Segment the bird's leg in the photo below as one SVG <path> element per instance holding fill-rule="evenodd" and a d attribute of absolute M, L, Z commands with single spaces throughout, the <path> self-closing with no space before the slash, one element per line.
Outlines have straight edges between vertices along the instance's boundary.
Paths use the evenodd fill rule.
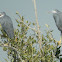
<path fill-rule="evenodd" d="M 59 42 L 61 45 L 62 37 L 62 36 L 60 36 L 60 40 Z"/>
<path fill-rule="evenodd" d="M 62 33 L 61 31 L 60 41 L 58 41 L 58 45 L 62 45 Z"/>
<path fill-rule="evenodd" d="M 62 40 L 60 35 L 60 41 L 58 41 L 58 45 L 61 45 L 61 40 Z"/>
<path fill-rule="evenodd" d="M 62 44 L 62 31 L 61 33 L 61 38 L 60 36 L 61 46 Z"/>

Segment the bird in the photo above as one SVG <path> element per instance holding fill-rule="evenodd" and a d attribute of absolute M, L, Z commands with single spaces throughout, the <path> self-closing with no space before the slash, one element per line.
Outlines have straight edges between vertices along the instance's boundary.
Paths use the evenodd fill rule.
<path fill-rule="evenodd" d="M 61 44 L 62 38 L 62 12 L 57 9 L 50 11 L 53 13 L 53 17 L 55 21 L 57 27 L 60 32 L 61 32 L 60 41 L 57 42 L 60 44 Z"/>
<path fill-rule="evenodd" d="M 0 23 L 2 27 L 2 29 L 7 35 L 10 39 L 13 39 L 14 37 L 14 30 L 13 23 L 10 17 L 4 12 L 0 12 Z"/>

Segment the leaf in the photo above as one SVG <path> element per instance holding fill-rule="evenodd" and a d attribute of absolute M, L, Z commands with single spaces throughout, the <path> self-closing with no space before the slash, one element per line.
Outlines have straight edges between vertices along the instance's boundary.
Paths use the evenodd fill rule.
<path fill-rule="evenodd" d="M 25 22 L 28 23 L 28 21 Z"/>
<path fill-rule="evenodd" d="M 49 25 L 47 24 L 44 25 L 48 28 L 49 28 Z"/>
<path fill-rule="evenodd" d="M 32 43 L 36 43 L 36 40 L 33 40 Z"/>
<path fill-rule="evenodd" d="M 2 50 L 7 51 L 7 48 L 5 47 L 2 48 L 4 49 Z"/>
<path fill-rule="evenodd" d="M 20 27 L 20 24 L 18 24 L 18 27 Z"/>
<path fill-rule="evenodd" d="M 35 25 L 35 23 L 31 23 L 34 25 Z"/>
<path fill-rule="evenodd" d="M 16 18 L 16 22 L 19 23 L 19 22 Z"/>
<path fill-rule="evenodd" d="M 19 14 L 18 10 L 17 12 L 16 10 L 16 14 Z"/>

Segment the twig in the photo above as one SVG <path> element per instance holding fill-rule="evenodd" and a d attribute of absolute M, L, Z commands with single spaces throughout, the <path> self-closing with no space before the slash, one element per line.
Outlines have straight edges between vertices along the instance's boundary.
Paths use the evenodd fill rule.
<path fill-rule="evenodd" d="M 1 43 L 0 42 L 0 47 L 8 47 L 16 51 L 17 51 L 18 57 L 22 60 L 20 61 L 23 61 L 21 57 L 20 56 L 19 52 L 18 51 L 19 50 L 11 46 Z"/>
<path fill-rule="evenodd" d="M 42 42 L 40 41 L 42 41 L 40 31 L 38 20 L 37 11 L 36 4 L 36 0 L 34 0 L 34 6 L 36 19 L 37 29 L 38 34 L 39 38 L 39 41 L 38 42 L 40 46 L 40 52 L 41 50 L 41 46 Z M 41 55 L 41 52 L 40 53 Z"/>
<path fill-rule="evenodd" d="M 31 29 L 35 31 L 36 32 L 38 31 L 36 29 L 29 26 L 22 21 L 19 22 L 21 22 L 26 26 Z M 18 18 L 18 20 L 19 20 L 19 19 Z"/>
<path fill-rule="evenodd" d="M 36 29 L 29 26 L 22 21 L 20 22 L 22 22 L 29 28 L 37 32 L 37 30 Z"/>
<path fill-rule="evenodd" d="M 32 62 L 33 62 L 33 46 L 31 42 L 32 50 Z"/>

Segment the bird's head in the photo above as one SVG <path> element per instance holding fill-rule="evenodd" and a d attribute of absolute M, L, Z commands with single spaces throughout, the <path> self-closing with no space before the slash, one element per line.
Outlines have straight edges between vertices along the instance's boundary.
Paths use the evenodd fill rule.
<path fill-rule="evenodd" d="M 55 10 L 50 11 L 53 13 L 57 13 L 57 11 Z"/>
<path fill-rule="evenodd" d="M 48 12 L 49 13 L 54 13 L 52 14 L 56 13 L 59 13 L 60 11 L 56 9 Z"/>
<path fill-rule="evenodd" d="M 6 13 L 4 12 L 0 12 L 0 18 L 6 15 Z"/>

